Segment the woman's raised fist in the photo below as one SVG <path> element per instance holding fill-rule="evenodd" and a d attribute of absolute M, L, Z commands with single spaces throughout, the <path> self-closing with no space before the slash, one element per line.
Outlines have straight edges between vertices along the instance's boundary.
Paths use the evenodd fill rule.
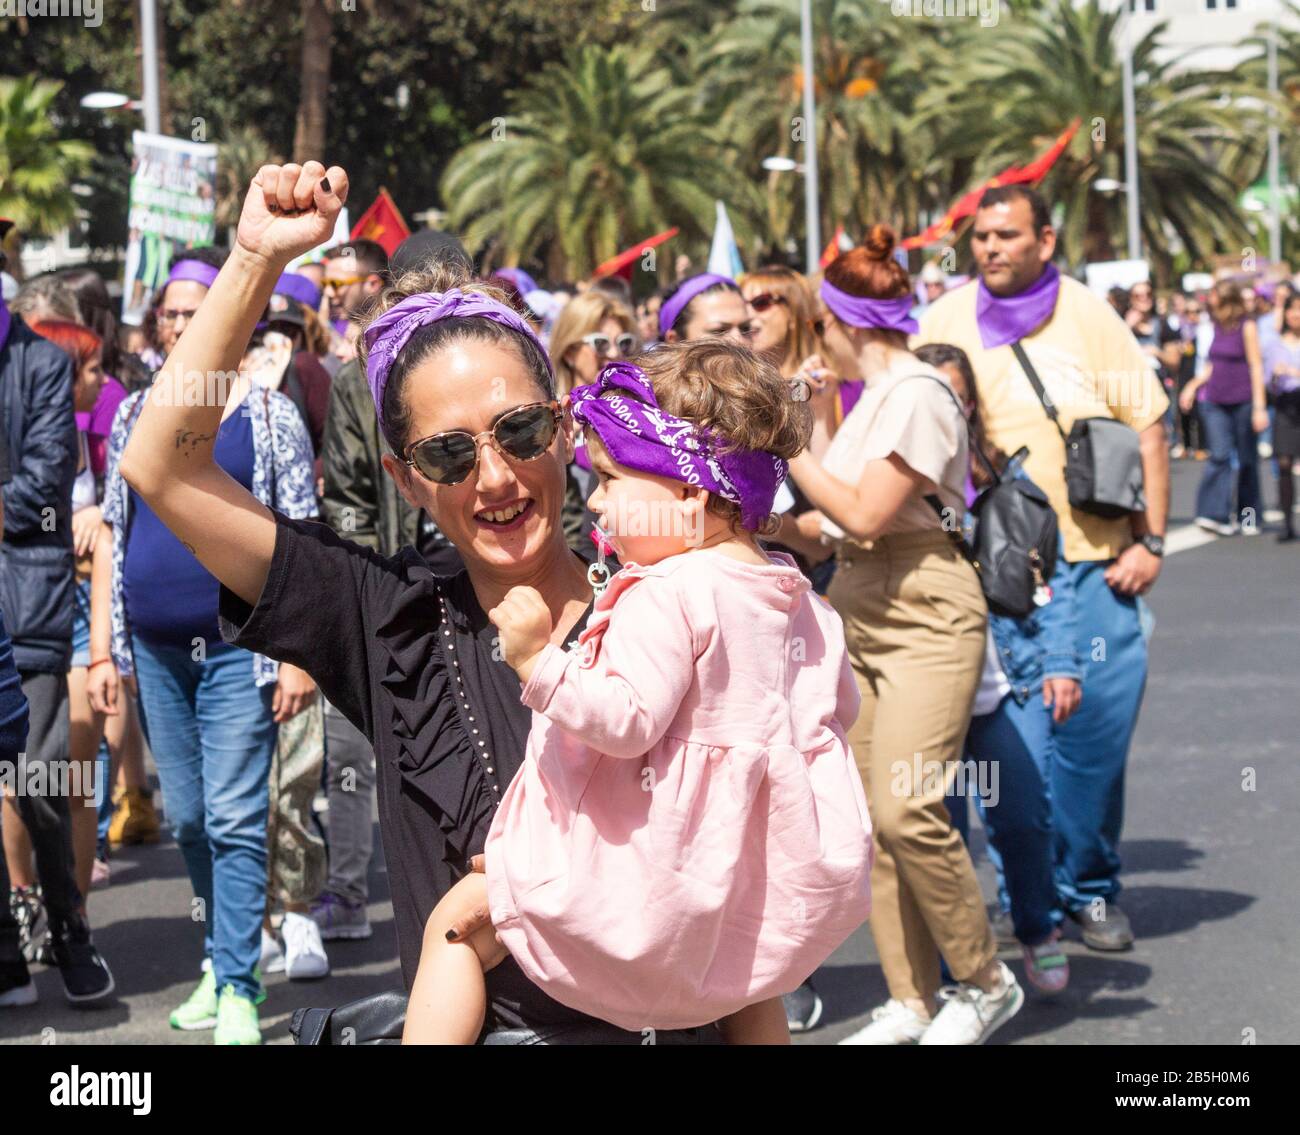
<path fill-rule="evenodd" d="M 336 218 L 347 197 L 348 179 L 345 171 L 336 165 L 328 170 L 319 162 L 310 161 L 303 165 L 264 165 L 253 179 L 245 199 L 237 230 L 237 243 L 247 251 L 276 263 L 285 263 L 329 240 L 333 233 Z"/>

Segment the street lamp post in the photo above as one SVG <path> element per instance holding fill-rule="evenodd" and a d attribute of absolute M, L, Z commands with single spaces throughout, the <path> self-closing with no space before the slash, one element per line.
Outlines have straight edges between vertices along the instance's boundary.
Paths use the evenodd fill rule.
<path fill-rule="evenodd" d="M 1138 181 L 1137 124 L 1136 120 L 1131 25 L 1131 15 L 1124 19 L 1121 45 L 1123 69 L 1123 100 L 1125 159 L 1125 180 L 1127 191 L 1127 229 L 1128 255 L 1130 259 L 1139 259 L 1141 255 L 1139 186 Z"/>
<path fill-rule="evenodd" d="M 153 134 L 161 134 L 161 125 L 157 45 L 156 0 L 141 0 L 142 91 L 143 95 L 145 127 L 146 131 Z"/>
<path fill-rule="evenodd" d="M 818 271 L 820 256 L 820 212 L 817 159 L 814 80 L 814 56 L 813 49 L 811 0 L 801 0 L 801 49 L 802 53 L 804 138 L 805 152 L 804 170 L 805 178 L 806 239 L 807 270 L 810 276 Z"/>

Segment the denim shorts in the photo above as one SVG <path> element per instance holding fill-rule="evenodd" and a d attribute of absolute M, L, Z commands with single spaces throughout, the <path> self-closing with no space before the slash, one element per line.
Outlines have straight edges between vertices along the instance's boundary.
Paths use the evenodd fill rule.
<path fill-rule="evenodd" d="M 88 667 L 90 663 L 90 635 L 91 589 L 89 580 L 78 580 L 74 587 L 73 654 L 69 668 Z"/>

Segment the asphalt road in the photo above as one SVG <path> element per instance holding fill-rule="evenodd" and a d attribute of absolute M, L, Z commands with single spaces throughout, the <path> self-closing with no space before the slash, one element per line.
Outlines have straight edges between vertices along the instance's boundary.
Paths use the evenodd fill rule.
<path fill-rule="evenodd" d="M 1139 939 L 1133 952 L 1101 956 L 1071 940 L 1072 984 L 1053 1004 L 1033 1000 L 995 1037 L 995 1043 L 1186 1044 L 1295 1043 L 1300 1040 L 1300 969 L 1293 958 L 1297 936 L 1300 788 L 1292 767 L 1300 752 L 1300 545 L 1277 546 L 1270 535 L 1209 541 L 1172 554 L 1150 602 L 1156 617 L 1149 682 L 1129 771 L 1123 899 Z M 0 1012 L 0 1043 L 208 1044 L 211 1035 L 172 1032 L 166 1016 L 198 979 L 201 928 L 190 920 L 190 892 L 180 854 L 169 842 L 115 854 L 111 887 L 92 893 L 90 909 L 96 938 L 116 975 L 118 996 L 103 1008 L 75 1012 L 64 1002 L 57 972 L 38 970 L 39 1003 Z M 399 985 L 395 938 L 381 854 L 372 865 L 371 941 L 330 944 L 332 976 L 314 983 L 290 983 L 281 975 L 266 978 L 269 996 L 261 1011 L 266 1041 L 289 1044 L 288 1019 L 299 1005 L 333 1005 Z M 887 996 L 869 936 L 864 928 L 835 955 L 814 980 L 826 1004 L 824 1024 L 799 1043 L 833 1043 L 865 1022 L 868 1011 Z M 1174 527 L 1187 524 L 1199 466 L 1187 461 L 1175 465 Z M 991 870 L 981 856 L 980 873 L 991 896 Z M 1003 956 L 1018 969 L 1017 950 Z"/>

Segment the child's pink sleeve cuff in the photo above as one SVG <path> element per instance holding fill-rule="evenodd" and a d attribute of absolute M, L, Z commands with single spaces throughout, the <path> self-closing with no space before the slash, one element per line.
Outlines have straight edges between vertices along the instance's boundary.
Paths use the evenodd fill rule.
<path fill-rule="evenodd" d="M 550 701 L 565 672 L 569 662 L 569 655 L 563 650 L 549 642 L 544 648 L 530 678 L 522 690 L 521 701 L 524 705 L 538 712 L 543 712 Z"/>

